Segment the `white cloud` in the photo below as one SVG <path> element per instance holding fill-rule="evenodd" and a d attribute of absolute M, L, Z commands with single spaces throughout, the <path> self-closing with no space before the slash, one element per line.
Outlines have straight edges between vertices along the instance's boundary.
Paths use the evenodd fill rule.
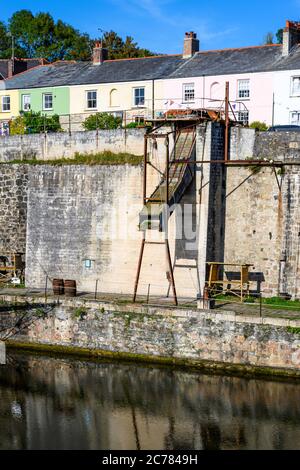
<path fill-rule="evenodd" d="M 197 18 L 197 12 L 193 15 L 182 15 L 182 13 L 178 11 L 178 0 L 128 0 L 125 2 L 118 0 L 110 0 L 116 5 L 126 11 L 131 15 L 133 15 L 159 23 L 166 26 L 176 27 L 178 32 L 190 31 L 192 30 L 198 33 L 199 40 L 206 42 L 210 42 L 214 39 L 229 35 L 238 30 L 238 27 L 228 27 L 222 30 L 217 28 L 212 25 L 210 20 L 201 17 L 201 19 Z"/>

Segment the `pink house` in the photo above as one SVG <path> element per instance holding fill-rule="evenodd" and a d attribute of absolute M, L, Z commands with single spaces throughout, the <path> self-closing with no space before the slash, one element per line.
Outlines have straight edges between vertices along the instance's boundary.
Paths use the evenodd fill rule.
<path fill-rule="evenodd" d="M 283 93 L 282 87 L 287 89 L 287 95 L 290 88 L 290 83 L 280 84 L 279 77 L 288 76 L 285 80 L 290 82 L 290 75 L 300 75 L 300 24 L 287 21 L 283 36 L 283 44 L 256 46 L 241 48 L 206 51 L 199 51 L 199 43 L 195 33 L 186 33 L 184 44 L 184 63 L 162 81 L 163 97 L 160 104 L 156 99 L 156 108 L 168 109 L 177 108 L 219 108 L 225 96 L 225 84 L 229 81 L 232 109 L 237 119 L 245 123 L 260 121 L 268 125 L 277 124 L 288 124 L 286 115 L 281 119 L 275 99 L 279 86 L 281 97 Z"/>

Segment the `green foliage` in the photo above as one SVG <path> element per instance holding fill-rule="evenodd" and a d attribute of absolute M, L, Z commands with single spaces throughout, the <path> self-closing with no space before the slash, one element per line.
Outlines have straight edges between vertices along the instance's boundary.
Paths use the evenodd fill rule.
<path fill-rule="evenodd" d="M 22 135 L 26 133 L 26 132 L 25 124 L 23 116 L 19 116 L 17 117 L 11 121 L 10 126 L 10 135 Z"/>
<path fill-rule="evenodd" d="M 87 315 L 87 312 L 85 308 L 83 307 L 79 307 L 73 312 L 72 317 L 74 320 L 78 319 L 79 321 L 83 321 Z"/>
<path fill-rule="evenodd" d="M 276 34 L 277 43 L 280 44 L 284 43 L 283 42 L 283 29 L 281 28 L 280 30 L 279 28 Z"/>
<path fill-rule="evenodd" d="M 298 327 L 287 327 L 287 330 L 289 333 L 296 334 L 300 335 L 300 328 Z"/>
<path fill-rule="evenodd" d="M 25 9 L 15 12 L 9 20 L 9 29 L 16 39 L 16 47 L 22 51 L 22 56 L 31 58 L 36 57 L 44 57 L 50 61 L 61 60 L 70 60 L 74 59 L 81 60 L 89 60 L 91 53 L 91 42 L 89 36 L 80 32 L 68 24 L 60 20 L 56 22 L 50 14 L 41 12 L 35 15 L 30 11 Z"/>
<path fill-rule="evenodd" d="M 249 165 L 248 167 L 252 174 L 257 174 L 261 171 L 262 167 L 259 165 L 252 164 L 254 165 Z M 246 160 L 253 160 L 253 157 L 247 157 Z"/>
<path fill-rule="evenodd" d="M 288 307 L 293 307 L 300 308 L 300 300 L 287 300 L 280 297 L 273 297 L 269 298 L 265 298 L 263 299 L 263 303 L 268 305 L 272 305 Z"/>
<path fill-rule="evenodd" d="M 9 20 L 8 25 L 0 21 L 0 58 L 10 58 L 12 53 L 11 48 L 11 40 L 7 34 L 10 30 L 15 39 L 15 56 L 31 58 L 38 57 L 44 57 L 50 61 L 63 60 L 79 60 L 83 61 L 90 60 L 94 42 L 87 33 L 82 33 L 69 24 L 59 19 L 55 21 L 51 14 L 46 12 L 40 12 L 34 15 L 30 10 L 25 9 L 15 12 Z M 109 59 L 139 57 L 154 55 L 149 50 L 140 48 L 134 41 L 132 37 L 128 36 L 124 40 L 113 31 L 104 34 L 104 46 L 109 49 Z"/>
<path fill-rule="evenodd" d="M 127 123 L 126 128 L 130 129 L 133 128 L 137 128 L 141 125 L 140 124 L 136 122 L 132 122 L 128 124 Z"/>
<path fill-rule="evenodd" d="M 258 129 L 256 130 L 262 131 L 266 131 L 268 130 L 268 126 L 263 122 L 257 121 L 252 122 L 249 126 L 251 128 Z"/>
<path fill-rule="evenodd" d="M 39 160 L 35 158 L 26 158 L 26 164 L 35 165 L 45 165 L 45 164 L 53 166 L 72 165 L 122 165 L 126 164 L 131 165 L 137 165 L 142 164 L 143 156 L 139 156 L 126 153 L 121 153 L 115 154 L 109 151 L 105 151 L 100 153 L 94 154 L 85 154 L 75 153 L 74 158 L 64 158 L 52 160 Z M 0 162 L 0 166 L 1 165 L 24 163 L 24 160 L 14 160 L 7 162 Z"/>
<path fill-rule="evenodd" d="M 115 31 L 111 31 L 105 33 L 103 37 L 103 45 L 108 49 L 109 59 L 132 58 L 142 57 L 154 55 L 153 53 L 146 49 L 139 48 L 137 44 L 131 36 L 127 36 L 124 41 Z"/>
<path fill-rule="evenodd" d="M 114 117 L 112 114 L 108 113 L 97 113 L 92 115 L 87 118 L 86 119 L 83 124 L 84 129 L 90 131 L 98 129 L 115 129 L 120 128 L 122 123 L 122 119 L 118 117 Z"/>
<path fill-rule="evenodd" d="M 39 112 L 29 111 L 31 112 L 24 112 L 18 117 L 12 120 L 10 127 L 11 134 L 31 134 L 43 132 L 57 132 L 62 131 L 58 115 L 54 115 L 50 116 L 46 115 L 43 115 Z"/>

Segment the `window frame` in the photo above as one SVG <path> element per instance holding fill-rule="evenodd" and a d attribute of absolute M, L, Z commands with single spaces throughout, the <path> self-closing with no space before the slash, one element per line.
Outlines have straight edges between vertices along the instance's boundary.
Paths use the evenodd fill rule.
<path fill-rule="evenodd" d="M 98 90 L 94 89 L 90 89 L 92 90 L 87 90 L 85 91 L 86 105 L 86 109 L 89 110 L 97 110 L 98 108 Z M 95 98 L 89 98 L 89 93 L 95 93 Z M 95 106 L 89 106 L 89 102 L 95 102 Z"/>
<path fill-rule="evenodd" d="M 295 111 L 290 111 L 290 124 L 293 125 L 298 125 L 299 127 L 300 123 L 300 109 L 299 111 L 297 110 L 293 110 Z M 298 119 L 297 123 L 295 122 L 293 122 L 292 117 L 293 114 L 297 114 L 299 119 Z"/>
<path fill-rule="evenodd" d="M 290 96 L 293 97 L 299 97 L 300 95 L 300 75 L 295 75 L 297 76 L 293 76 L 291 77 L 290 92 Z M 299 90 L 296 94 L 294 91 L 294 80 L 297 79 L 298 79 L 299 83 Z"/>
<path fill-rule="evenodd" d="M 249 100 L 250 98 L 250 79 L 238 79 L 237 82 L 237 99 L 240 100 Z M 243 82 L 248 82 L 248 88 L 240 89 L 240 84 Z M 246 95 L 242 97 L 242 93 L 246 93 Z"/>
<path fill-rule="evenodd" d="M 145 107 L 145 87 L 139 86 L 141 87 L 134 87 L 133 90 L 133 105 L 135 108 L 140 107 Z M 141 97 L 137 97 L 136 95 L 136 91 L 138 90 L 143 90 L 143 102 L 141 103 L 136 103 L 137 98 L 138 99 L 141 100 Z"/>
<path fill-rule="evenodd" d="M 53 93 L 49 92 L 47 93 L 43 93 L 43 111 L 52 111 L 53 109 Z M 52 105 L 50 109 L 50 107 L 46 107 L 46 97 L 49 97 L 47 96 L 51 96 L 51 105 Z"/>
<path fill-rule="evenodd" d="M 243 111 L 238 111 L 238 121 L 243 123 L 245 125 L 249 125 L 249 116 L 250 118 L 249 114 L 249 110 L 245 111 L 247 110 L 241 110 Z M 242 118 L 241 120 L 240 117 L 242 114 L 245 115 L 247 115 L 247 119 Z"/>
<path fill-rule="evenodd" d="M 183 83 L 182 87 L 182 91 L 183 103 L 194 103 L 195 101 L 195 83 L 193 82 L 189 82 L 191 83 Z M 192 96 L 188 98 L 186 94 L 186 93 L 190 93 L 191 95 Z M 189 92 L 186 87 L 190 87 L 191 89 Z"/>
<path fill-rule="evenodd" d="M 6 113 L 12 112 L 11 111 L 11 96 L 9 95 L 3 95 L 1 98 L 1 112 Z M 8 103 L 4 104 L 4 99 L 7 98 L 8 98 Z M 8 109 L 4 109 L 4 106 L 7 106 L 7 104 L 9 108 Z"/>
<path fill-rule="evenodd" d="M 25 111 L 30 111 L 31 109 L 31 95 L 29 94 L 22 94 L 22 111 L 27 112 Z M 24 104 L 25 104 L 24 102 L 24 98 L 27 97 L 29 98 L 29 109 L 25 109 Z"/>

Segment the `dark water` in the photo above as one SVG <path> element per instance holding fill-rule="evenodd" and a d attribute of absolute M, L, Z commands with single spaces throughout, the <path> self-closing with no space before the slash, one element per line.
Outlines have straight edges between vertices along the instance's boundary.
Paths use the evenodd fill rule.
<path fill-rule="evenodd" d="M 300 449 L 300 383 L 246 379 L 224 376 L 214 376 L 169 369 L 122 364 L 97 362 L 10 353 L 8 366 L 0 366 L 0 449 L 201 449 Z"/>

